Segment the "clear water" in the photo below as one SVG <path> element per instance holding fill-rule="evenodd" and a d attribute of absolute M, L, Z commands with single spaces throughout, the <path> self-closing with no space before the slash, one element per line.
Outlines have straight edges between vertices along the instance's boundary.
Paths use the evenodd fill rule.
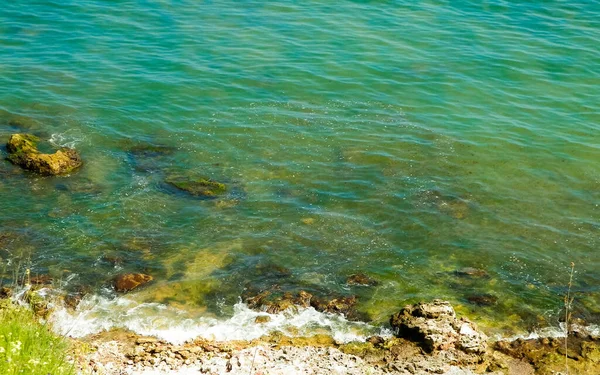
<path fill-rule="evenodd" d="M 35 177 L 4 161 L 0 168 L 0 230 L 5 283 L 11 281 L 18 266 L 31 266 L 33 274 L 49 274 L 68 291 L 86 289 L 114 306 L 93 311 L 106 328 L 130 313 L 110 289 L 111 280 L 121 272 L 144 272 L 154 276 L 155 282 L 141 291 L 127 294 L 127 301 L 162 307 L 139 310 L 140 319 L 160 319 L 164 307 L 190 319 L 231 319 L 245 287 L 266 288 L 275 284 L 292 291 L 302 289 L 325 295 L 359 295 L 359 309 L 377 325 L 406 303 L 440 297 L 452 301 L 460 312 L 501 331 L 557 326 L 569 277 L 570 262 L 574 262 L 575 315 L 592 323 L 600 321 L 600 3 L 593 1 L 420 1 L 307 1 L 135 2 L 16 0 L 0 6 L 0 136 L 4 142 L 12 132 L 33 132 L 54 145 L 76 146 L 85 160 L 84 168 L 68 177 Z M 214 200 L 199 200 L 166 188 L 163 178 L 170 173 L 200 174 L 229 184 L 228 195 Z M 360 271 L 381 282 L 375 287 L 348 286 L 345 278 Z M 469 303 L 469 296 L 486 293 L 499 299 L 490 307 Z M 488 278 L 458 277 L 454 271 L 466 267 L 484 269 Z"/>

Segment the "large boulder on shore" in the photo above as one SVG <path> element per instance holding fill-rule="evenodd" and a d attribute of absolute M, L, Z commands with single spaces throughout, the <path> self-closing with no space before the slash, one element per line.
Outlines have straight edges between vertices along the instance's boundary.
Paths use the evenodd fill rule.
<path fill-rule="evenodd" d="M 52 154 L 45 154 L 40 152 L 37 147 L 38 138 L 29 134 L 13 134 L 10 138 L 7 144 L 7 150 L 9 154 L 7 159 L 13 163 L 20 166 L 25 169 L 44 175 L 60 175 L 67 174 L 80 167 L 83 163 L 77 151 L 69 148 L 62 148 Z"/>
<path fill-rule="evenodd" d="M 399 337 L 405 338 L 419 343 L 424 350 L 431 352 L 438 350 L 457 350 L 467 354 L 482 355 L 487 352 L 487 336 L 478 330 L 475 324 L 464 318 L 457 318 L 454 310 L 448 301 L 435 300 L 430 303 L 420 303 L 406 306 L 397 313 L 391 316 L 390 323 Z"/>

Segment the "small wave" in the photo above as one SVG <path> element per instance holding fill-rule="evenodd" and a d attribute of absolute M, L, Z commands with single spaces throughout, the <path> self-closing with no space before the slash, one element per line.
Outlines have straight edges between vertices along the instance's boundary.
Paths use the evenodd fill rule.
<path fill-rule="evenodd" d="M 546 327 L 522 334 L 515 335 L 508 337 L 497 337 L 498 340 L 514 341 L 518 339 L 531 340 L 542 338 L 564 338 L 566 335 L 566 328 L 564 323 L 560 323 L 558 327 Z M 591 324 L 586 326 L 578 325 L 571 325 L 570 330 L 573 331 L 582 332 L 593 337 L 600 337 L 600 325 Z"/>
<path fill-rule="evenodd" d="M 252 310 L 240 301 L 234 305 L 234 314 L 228 318 L 218 318 L 203 316 L 196 316 L 189 312 L 157 303 L 139 303 L 124 297 L 112 299 L 95 295 L 83 299 L 75 312 L 59 306 L 51 317 L 56 331 L 64 336 L 81 337 L 114 328 L 124 328 L 142 335 L 154 336 L 174 344 L 178 344 L 198 338 L 204 338 L 218 341 L 239 340 L 252 340 L 274 332 L 280 332 L 289 336 L 310 336 L 320 333 L 329 334 L 338 342 L 343 343 L 363 340 L 372 335 L 391 336 L 391 331 L 360 322 L 350 322 L 340 315 L 321 313 L 312 308 L 301 309 L 295 312 L 289 311 L 277 314 L 270 314 Z M 257 316 L 267 316 L 271 319 L 264 323 L 255 323 Z"/>
<path fill-rule="evenodd" d="M 81 143 L 85 141 L 86 137 L 78 132 L 71 131 L 67 131 L 62 133 L 53 133 L 48 141 L 55 147 L 61 147 L 76 148 L 76 145 Z"/>

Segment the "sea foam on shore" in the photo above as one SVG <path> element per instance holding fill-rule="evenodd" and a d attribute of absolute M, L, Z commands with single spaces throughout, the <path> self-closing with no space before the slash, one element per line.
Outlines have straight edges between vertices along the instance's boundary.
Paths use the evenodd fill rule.
<path fill-rule="evenodd" d="M 391 330 L 377 327 L 361 322 L 353 322 L 338 314 L 321 313 L 312 308 L 298 308 L 295 312 L 288 311 L 277 314 L 270 314 L 249 309 L 244 303 L 239 302 L 233 306 L 233 315 L 229 317 L 212 317 L 202 316 L 157 303 L 139 303 L 125 296 L 112 299 L 95 295 L 91 295 L 84 298 L 75 311 L 59 306 L 51 316 L 55 329 L 60 333 L 72 337 L 80 337 L 115 328 L 127 329 L 139 334 L 154 336 L 175 344 L 198 338 L 203 338 L 218 341 L 241 340 L 251 340 L 277 331 L 290 336 L 309 336 L 320 333 L 328 334 L 338 342 L 361 341 L 372 335 L 391 336 Z M 268 321 L 261 323 L 255 322 L 258 316 L 268 316 Z"/>

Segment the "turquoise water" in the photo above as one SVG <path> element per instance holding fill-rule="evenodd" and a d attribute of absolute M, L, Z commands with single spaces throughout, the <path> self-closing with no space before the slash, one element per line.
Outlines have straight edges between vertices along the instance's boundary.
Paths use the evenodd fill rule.
<path fill-rule="evenodd" d="M 569 277 L 570 262 L 574 262 L 575 315 L 595 324 L 600 320 L 600 67 L 600 4 L 593 1 L 534 1 L 514 3 L 499 1 L 374 1 L 235 2 L 159 1 L 10 1 L 0 7 L 0 135 L 3 143 L 12 132 L 32 132 L 48 142 L 46 148 L 68 145 L 80 151 L 86 166 L 67 177 L 36 177 L 4 161 L 0 168 L 0 229 L 5 282 L 12 282 L 17 268 L 31 267 L 33 274 L 50 274 L 65 291 L 85 290 L 114 301 L 111 280 L 122 272 L 145 272 L 155 277 L 152 285 L 126 296 L 138 303 L 162 303 L 198 318 L 227 319 L 243 291 L 279 285 L 283 290 L 308 290 L 318 295 L 359 295 L 358 309 L 377 325 L 405 303 L 442 297 L 479 323 L 505 330 L 557 326 Z M 228 193 L 216 199 L 201 200 L 169 188 L 163 180 L 173 173 L 209 177 L 228 185 Z M 363 272 L 380 283 L 372 287 L 346 285 L 347 276 Z M 461 277 L 454 272 L 468 266 L 485 270 L 487 277 Z M 498 298 L 491 306 L 474 305 L 474 294 Z M 110 308 L 97 313 L 111 316 Z"/>

